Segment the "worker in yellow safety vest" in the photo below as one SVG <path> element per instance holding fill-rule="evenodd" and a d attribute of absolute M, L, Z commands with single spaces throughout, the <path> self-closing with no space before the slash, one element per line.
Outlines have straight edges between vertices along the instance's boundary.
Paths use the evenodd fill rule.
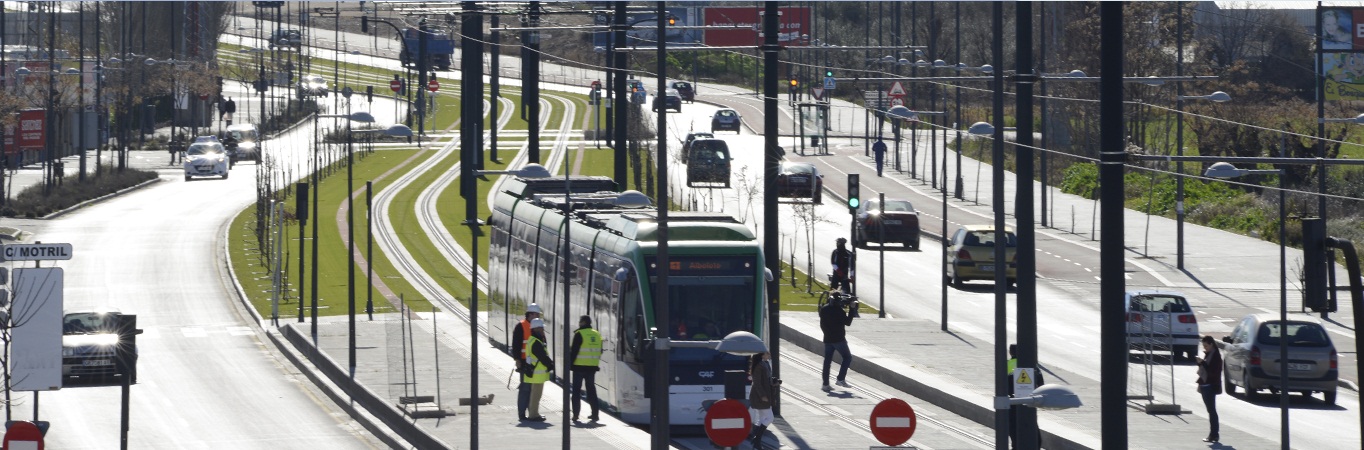
<path fill-rule="evenodd" d="M 531 335 L 526 341 L 524 351 L 526 364 L 530 369 L 528 373 L 523 373 L 523 382 L 530 386 L 530 398 L 527 415 L 524 420 L 542 422 L 547 419 L 539 413 L 539 402 L 543 392 L 544 383 L 550 380 L 550 374 L 554 369 L 554 362 L 549 356 L 546 349 L 546 339 L 543 320 L 537 318 L 530 321 Z"/>
<path fill-rule="evenodd" d="M 523 374 L 531 370 L 523 364 L 526 359 L 525 344 L 531 333 L 531 321 L 541 318 L 541 310 L 537 303 L 532 303 L 527 306 L 523 320 L 519 321 L 517 327 L 512 331 L 511 342 L 509 349 L 516 362 L 516 372 Z M 530 402 L 530 386 L 524 381 L 518 384 L 517 408 L 519 420 L 527 419 L 526 411 Z"/>
<path fill-rule="evenodd" d="M 595 374 L 599 369 L 599 365 L 603 342 L 600 333 L 592 328 L 592 320 L 588 315 L 580 316 L 579 327 L 575 332 L 569 356 L 572 361 L 571 371 L 572 377 L 572 421 L 579 421 L 580 403 L 584 382 L 586 386 L 588 401 L 591 411 L 588 419 L 594 422 L 598 420 L 598 396 L 595 381 Z"/>

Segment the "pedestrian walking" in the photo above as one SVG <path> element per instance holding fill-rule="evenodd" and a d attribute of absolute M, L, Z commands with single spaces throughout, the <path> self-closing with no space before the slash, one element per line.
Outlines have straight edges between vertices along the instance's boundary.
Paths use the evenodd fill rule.
<path fill-rule="evenodd" d="M 772 376 L 772 370 L 769 353 L 764 352 L 752 355 L 749 371 L 752 386 L 750 391 L 749 402 L 753 428 L 750 438 L 754 449 L 761 448 L 761 442 L 767 428 L 774 420 L 772 408 L 777 390 L 781 383 L 781 380 Z"/>
<path fill-rule="evenodd" d="M 850 282 L 854 277 L 853 268 L 854 254 L 846 248 L 847 238 L 839 237 L 836 241 L 837 248 L 831 253 L 831 261 L 833 272 L 830 287 L 830 291 L 835 291 L 841 288 L 843 293 L 852 293 Z"/>
<path fill-rule="evenodd" d="M 1220 442 L 1219 427 L 1219 418 L 1216 406 L 1216 396 L 1222 394 L 1221 376 L 1223 367 L 1220 350 L 1211 336 L 1206 335 L 1201 338 L 1201 342 L 1204 352 L 1204 357 L 1198 359 L 1198 388 L 1208 413 L 1210 430 L 1208 436 L 1202 441 L 1213 443 Z"/>
<path fill-rule="evenodd" d="M 836 381 L 837 386 L 850 387 L 846 380 L 847 373 L 852 362 L 852 358 L 846 338 L 846 327 L 850 326 L 855 315 L 854 311 L 860 306 L 850 295 L 834 294 L 829 296 L 829 301 L 819 308 L 820 326 L 823 333 L 824 355 L 822 374 L 822 390 L 828 392 L 833 390 L 828 381 L 833 355 L 836 351 L 841 357 L 840 369 Z"/>
<path fill-rule="evenodd" d="M 523 320 L 518 323 L 518 327 L 513 333 L 511 344 L 509 349 L 516 361 L 516 372 L 524 375 L 532 370 L 526 364 L 525 341 L 531 336 L 531 321 L 541 317 L 541 310 L 538 304 L 532 303 L 527 306 Z M 529 406 L 531 396 L 530 385 L 523 380 L 518 386 L 517 404 L 518 418 L 522 420 L 526 419 L 526 412 Z"/>
<path fill-rule="evenodd" d="M 884 160 L 884 156 L 887 150 L 887 146 L 883 141 L 878 139 L 872 146 L 872 152 L 874 153 L 875 161 L 878 177 L 882 176 Z"/>
<path fill-rule="evenodd" d="M 225 123 L 230 127 L 233 123 L 233 117 L 236 111 L 236 104 L 234 100 L 229 97 L 226 102 L 224 106 L 224 111 Z"/>
<path fill-rule="evenodd" d="M 586 386 L 587 399 L 591 412 L 587 419 L 594 422 L 598 420 L 598 397 L 595 381 L 595 376 L 598 370 L 602 346 L 602 339 L 600 333 L 593 329 L 591 317 L 583 314 L 579 321 L 579 327 L 576 331 L 571 347 L 569 357 L 572 362 L 571 370 L 572 386 L 572 421 L 579 421 L 580 405 L 584 382 Z"/>
<path fill-rule="evenodd" d="M 527 339 L 525 344 L 526 364 L 530 369 L 529 373 L 524 373 L 522 378 L 524 383 L 529 385 L 530 394 L 526 416 L 523 420 L 539 422 L 544 422 L 547 418 L 539 413 L 539 403 L 543 392 L 544 384 L 552 378 L 550 374 L 554 369 L 554 363 L 547 353 L 546 346 L 547 339 L 545 336 L 543 320 L 538 318 L 531 320 L 531 335 Z"/>

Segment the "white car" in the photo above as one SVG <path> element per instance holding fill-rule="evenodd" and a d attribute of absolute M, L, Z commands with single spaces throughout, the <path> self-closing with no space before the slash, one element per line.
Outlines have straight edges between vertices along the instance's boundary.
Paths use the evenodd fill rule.
<path fill-rule="evenodd" d="M 302 77 L 299 84 L 299 94 L 300 98 L 311 96 L 327 96 L 329 91 L 328 84 L 322 76 L 309 74 Z"/>
<path fill-rule="evenodd" d="M 1127 339 L 1131 350 L 1169 351 L 1175 359 L 1182 354 L 1191 360 L 1197 356 L 1200 336 L 1197 322 L 1194 312 L 1183 294 L 1171 291 L 1145 290 L 1127 291 L 1125 298 L 1127 317 Z"/>
<path fill-rule="evenodd" d="M 219 176 L 224 179 L 228 178 L 230 166 L 229 158 L 224 147 L 215 136 L 200 136 L 187 149 L 183 165 L 186 182 L 198 176 Z"/>

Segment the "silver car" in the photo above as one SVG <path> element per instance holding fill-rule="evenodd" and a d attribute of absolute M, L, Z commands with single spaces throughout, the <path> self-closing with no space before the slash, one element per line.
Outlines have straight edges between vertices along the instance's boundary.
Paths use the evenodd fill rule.
<path fill-rule="evenodd" d="M 1200 337 L 1198 323 L 1193 310 L 1183 294 L 1171 291 L 1139 290 L 1126 292 L 1127 324 L 1127 339 L 1131 350 L 1169 351 L 1175 359 L 1182 354 L 1192 361 L 1197 355 Z"/>
<path fill-rule="evenodd" d="M 1247 398 L 1253 396 L 1258 390 L 1267 389 L 1275 394 L 1280 388 L 1309 395 L 1313 392 L 1323 392 L 1326 404 L 1335 404 L 1339 374 L 1337 352 L 1326 330 L 1316 318 L 1303 315 L 1290 315 L 1285 327 L 1277 314 L 1251 314 L 1242 319 L 1229 336 L 1223 337 L 1224 389 L 1227 393 L 1234 393 L 1236 385 L 1245 389 Z M 1280 339 L 1287 336 L 1288 374 L 1285 386 L 1280 379 Z"/>

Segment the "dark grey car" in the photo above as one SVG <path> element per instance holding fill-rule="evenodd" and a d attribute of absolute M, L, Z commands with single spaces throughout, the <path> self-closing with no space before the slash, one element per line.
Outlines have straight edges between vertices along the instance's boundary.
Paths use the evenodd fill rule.
<path fill-rule="evenodd" d="M 1253 396 L 1258 390 L 1267 389 L 1274 393 L 1281 389 L 1309 395 L 1313 392 L 1323 392 L 1326 404 L 1335 404 L 1339 374 L 1337 352 L 1325 328 L 1314 317 L 1291 314 L 1286 326 L 1282 326 L 1277 314 L 1251 314 L 1242 319 L 1229 336 L 1223 337 L 1224 391 L 1233 394 L 1237 385 L 1245 389 L 1247 398 Z M 1288 375 L 1286 385 L 1280 381 L 1280 340 L 1286 336 Z"/>

